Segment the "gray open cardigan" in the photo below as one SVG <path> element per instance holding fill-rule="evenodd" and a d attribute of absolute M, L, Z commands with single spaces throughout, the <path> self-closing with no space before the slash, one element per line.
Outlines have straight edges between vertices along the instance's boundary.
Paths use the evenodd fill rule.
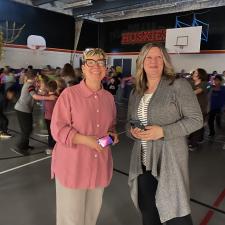
<path fill-rule="evenodd" d="M 147 170 L 151 170 L 152 175 L 158 180 L 158 185 L 156 193 L 156 204 L 160 217 L 162 223 L 176 217 L 181 217 L 190 214 L 190 201 L 189 184 L 188 161 L 188 152 L 186 136 L 199 129 L 203 126 L 203 119 L 199 104 L 195 95 L 190 85 L 186 80 L 181 78 L 177 79 L 171 84 L 171 80 L 168 79 L 163 76 L 157 88 L 150 101 L 148 108 L 148 124 L 162 126 L 164 133 L 164 138 L 156 141 L 148 141 Z M 129 121 L 127 125 L 128 136 L 135 140 L 131 155 L 130 167 L 128 183 L 130 187 L 132 200 L 138 209 L 138 194 L 137 177 L 143 173 L 141 163 L 141 144 L 140 140 L 134 139 L 129 132 L 130 128 Z M 130 96 L 128 110 L 128 121 L 131 119 L 138 119 L 137 110 L 142 96 L 133 91 Z"/>

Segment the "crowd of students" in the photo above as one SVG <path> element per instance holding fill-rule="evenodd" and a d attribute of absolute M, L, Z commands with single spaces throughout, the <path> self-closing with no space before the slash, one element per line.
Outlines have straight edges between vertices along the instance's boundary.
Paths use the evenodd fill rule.
<path fill-rule="evenodd" d="M 46 149 L 46 154 L 50 154 L 54 146 L 55 142 L 51 135 L 50 126 L 51 118 L 54 106 L 58 97 L 66 87 L 79 83 L 82 75 L 78 69 L 76 70 L 67 62 L 62 69 L 58 67 L 55 70 L 48 65 L 42 70 L 35 70 L 31 65 L 25 69 L 23 68 L 18 71 L 13 70 L 8 66 L 1 70 L 0 79 L 0 114 L 0 138 L 9 138 L 13 136 L 8 131 L 8 125 L 9 121 L 4 112 L 7 107 L 7 103 L 13 99 L 15 102 L 15 109 L 21 132 L 20 138 L 19 138 L 17 144 L 10 149 L 22 155 L 28 155 L 33 147 L 29 145 L 29 138 L 33 129 L 33 110 L 35 101 L 43 101 L 44 111 L 44 117 L 48 134 L 48 149 Z"/>
<path fill-rule="evenodd" d="M 209 132 L 208 136 L 212 139 L 215 135 L 215 120 L 218 129 L 222 128 L 221 127 L 221 118 L 224 112 L 223 112 L 225 104 L 225 95 L 224 76 L 220 75 L 214 72 L 212 75 L 208 75 L 206 71 L 201 68 L 197 68 L 192 74 L 190 83 L 191 82 L 193 90 L 197 97 L 202 112 L 205 125 L 208 124 Z M 197 150 L 200 144 L 204 142 L 204 135 L 205 131 L 204 126 L 202 128 L 196 131 L 189 136 L 189 150 L 192 151 Z"/>

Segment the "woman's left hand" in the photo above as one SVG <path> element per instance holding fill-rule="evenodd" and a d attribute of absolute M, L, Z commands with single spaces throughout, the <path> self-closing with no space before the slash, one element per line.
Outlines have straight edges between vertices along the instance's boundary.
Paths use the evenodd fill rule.
<path fill-rule="evenodd" d="M 155 125 L 151 126 L 147 126 L 146 125 L 145 130 L 141 131 L 139 135 L 140 139 L 143 140 L 147 141 L 152 140 L 157 140 L 163 138 L 164 136 L 162 127 Z"/>
<path fill-rule="evenodd" d="M 117 144 L 119 141 L 118 134 L 117 133 L 109 132 L 107 133 L 112 136 L 114 140 L 113 143 L 113 145 Z"/>

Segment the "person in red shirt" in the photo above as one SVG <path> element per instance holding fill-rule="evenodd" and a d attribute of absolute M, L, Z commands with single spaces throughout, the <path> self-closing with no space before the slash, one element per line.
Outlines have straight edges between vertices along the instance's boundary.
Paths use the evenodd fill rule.
<path fill-rule="evenodd" d="M 59 97 L 54 108 L 51 123 L 51 131 L 56 143 L 52 155 L 52 175 L 56 180 L 57 225 L 95 225 L 100 211 L 104 189 L 111 181 L 113 171 L 113 167 L 111 151 L 109 146 L 103 148 L 98 142 L 98 139 L 109 134 L 114 138 L 114 145 L 119 141 L 115 130 L 116 118 L 116 109 L 113 96 L 107 91 L 103 89 L 101 82 L 106 73 L 106 55 L 102 49 L 95 48 L 93 49 L 87 49 L 83 54 L 83 60 L 82 71 L 85 78 L 79 84 L 66 88 Z"/>
<path fill-rule="evenodd" d="M 50 128 L 51 120 L 52 115 L 55 104 L 57 100 L 57 99 L 53 100 L 45 100 L 44 103 L 44 116 L 46 125 L 48 132 L 48 147 L 45 151 L 45 152 L 47 155 L 51 155 L 53 149 L 55 144 L 55 141 L 52 136 Z M 52 96 L 57 96 L 56 92 L 57 90 L 57 85 L 56 81 L 52 80 L 48 81 L 48 82 L 46 86 L 48 91 L 48 96 L 54 95 Z"/>

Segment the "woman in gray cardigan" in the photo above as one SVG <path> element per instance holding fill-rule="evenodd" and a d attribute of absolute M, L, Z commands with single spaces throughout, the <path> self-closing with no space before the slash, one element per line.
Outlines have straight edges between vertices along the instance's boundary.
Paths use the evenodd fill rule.
<path fill-rule="evenodd" d="M 169 56 L 164 47 L 157 44 L 145 44 L 137 58 L 136 81 L 136 85 L 130 96 L 128 110 L 128 123 L 127 125 L 128 135 L 135 140 L 131 156 L 129 176 L 129 185 L 131 189 L 131 196 L 136 206 L 142 212 L 143 225 L 158 225 L 166 222 L 167 225 L 192 225 L 190 213 L 189 179 L 188 170 L 188 150 L 186 136 L 203 126 L 203 121 L 201 111 L 196 97 L 189 83 L 183 78 L 176 79 L 173 68 L 171 64 Z"/>

